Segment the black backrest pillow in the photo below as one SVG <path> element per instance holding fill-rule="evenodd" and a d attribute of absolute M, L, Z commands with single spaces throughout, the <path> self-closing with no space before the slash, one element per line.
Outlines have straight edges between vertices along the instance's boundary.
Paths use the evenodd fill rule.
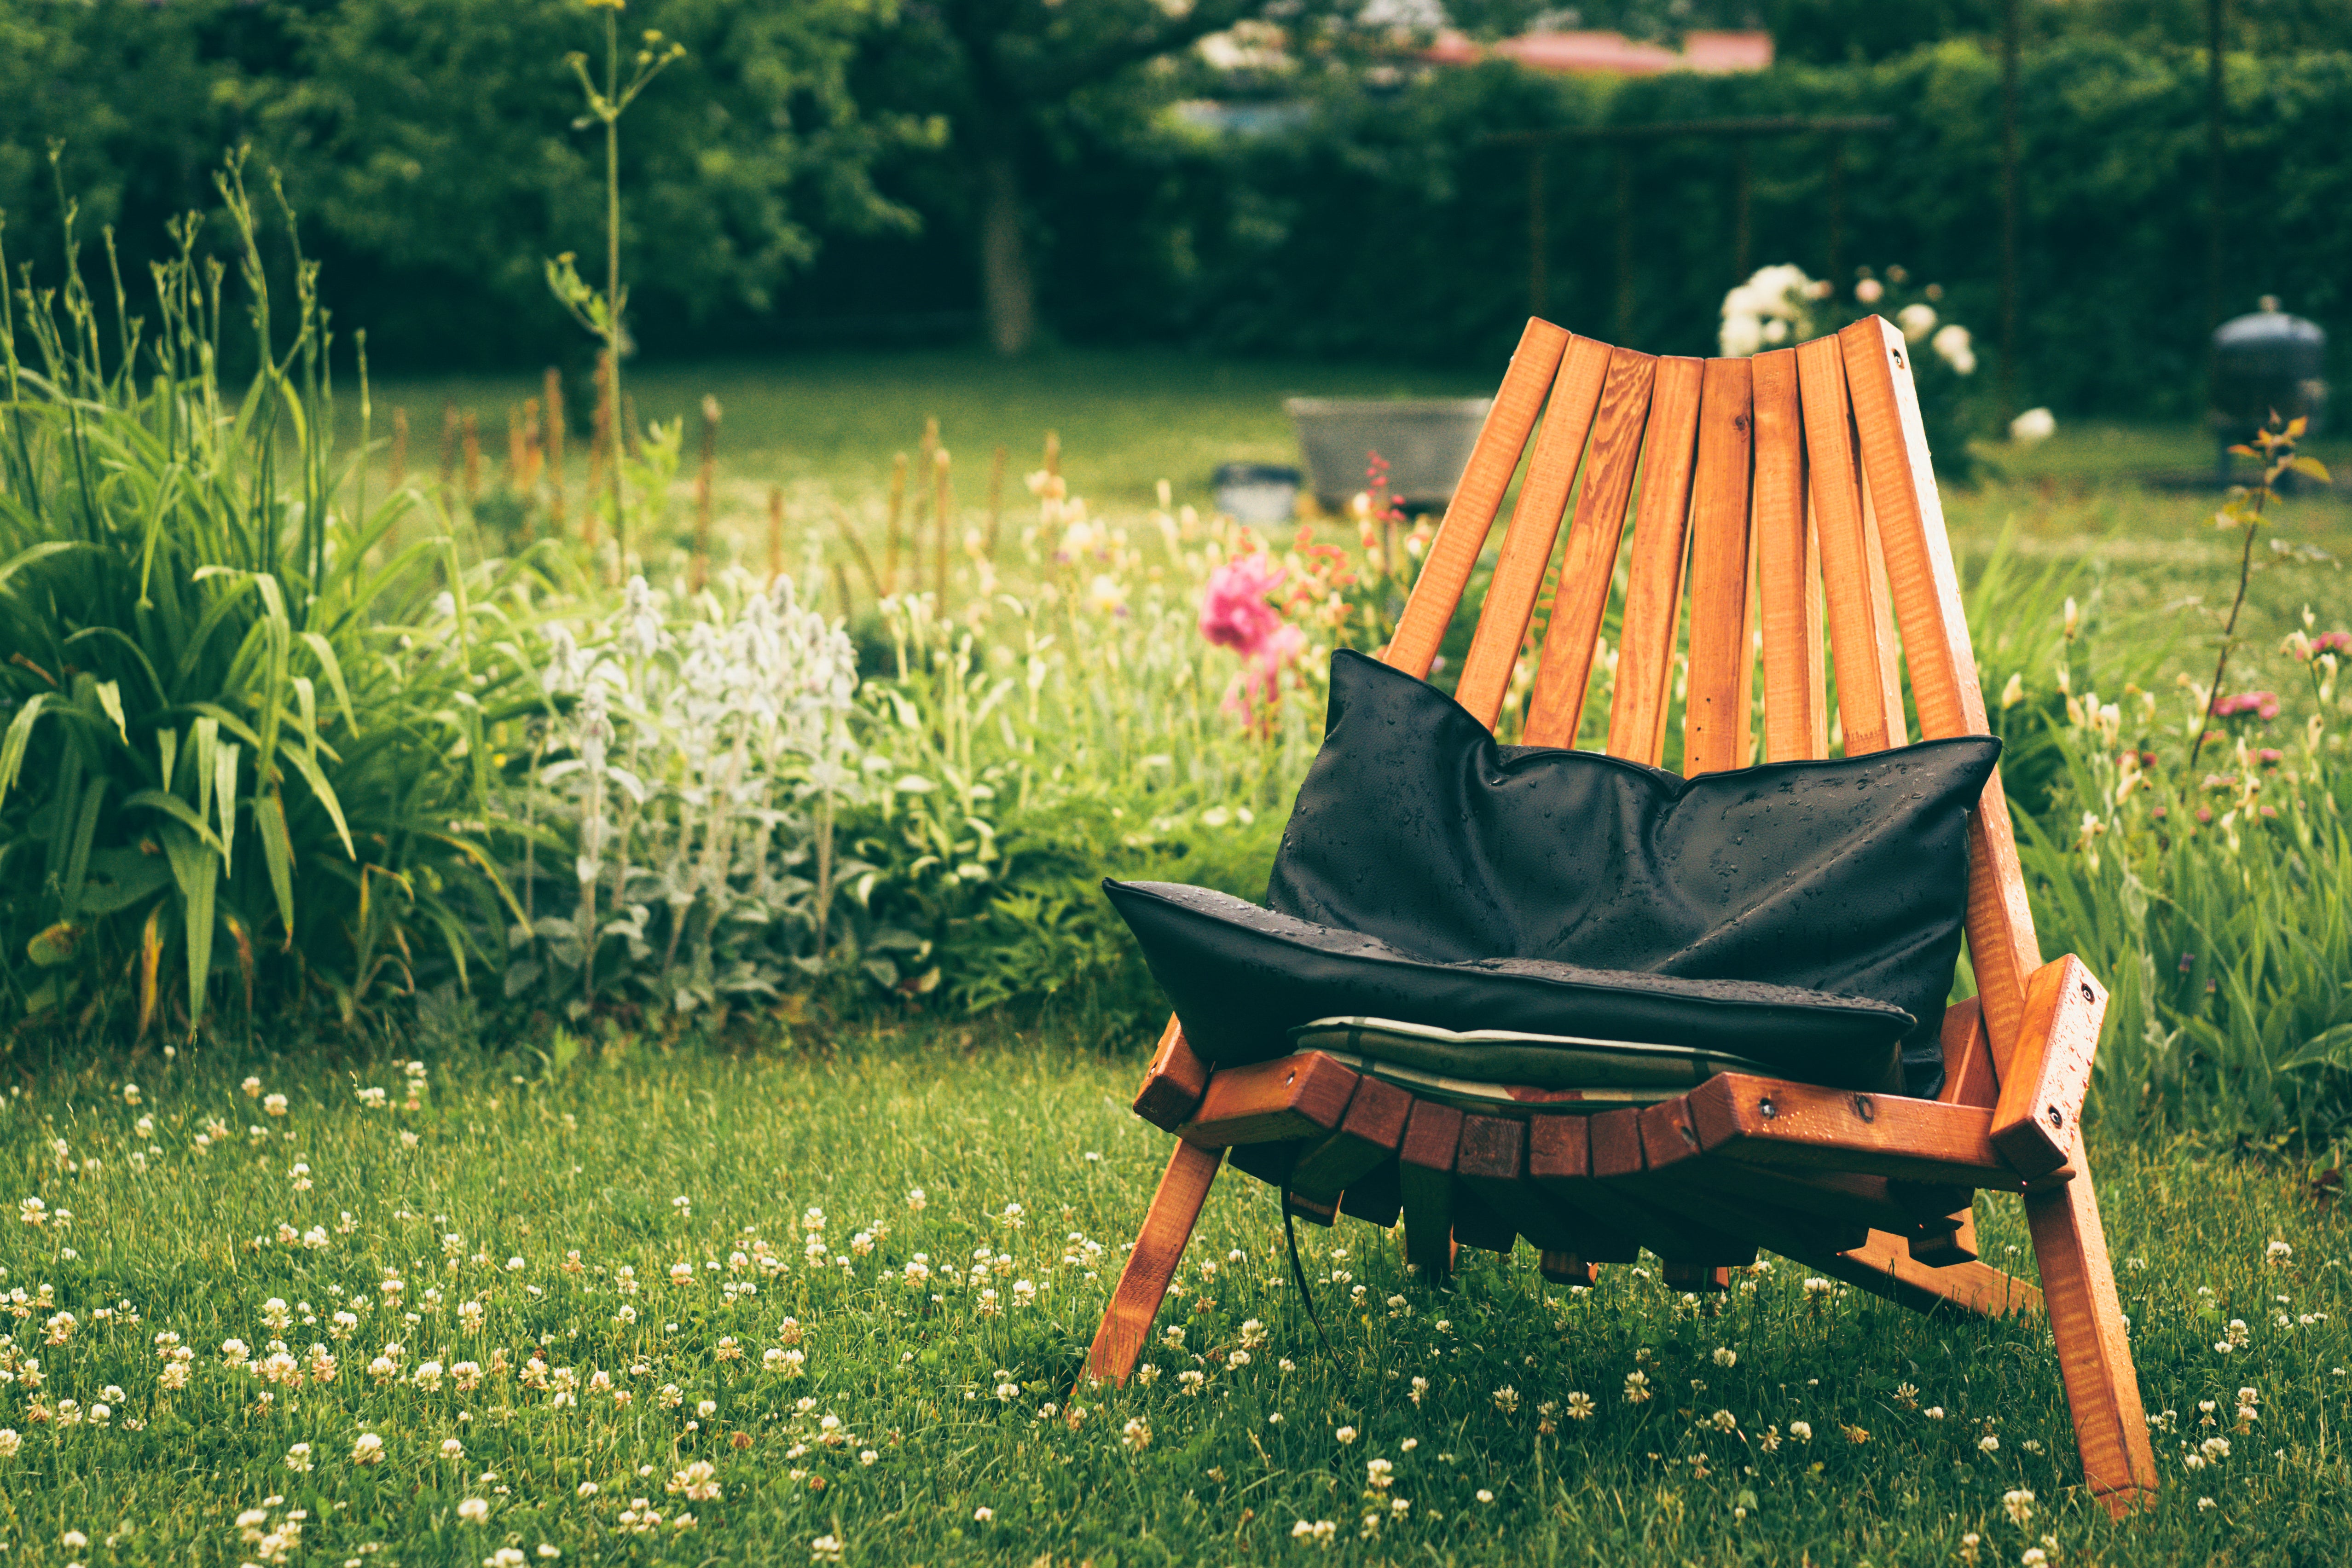
<path fill-rule="evenodd" d="M 1349 650 L 1333 654 L 1326 740 L 1297 796 L 1268 884 L 1267 906 L 1307 921 L 1363 934 L 1441 964 L 1507 956 L 1694 978 L 1764 982 L 1892 1003 L 1918 1021 L 1903 1044 L 1906 1086 L 1931 1096 L 1941 1084 L 1940 1025 L 1962 935 L 1968 877 L 1967 821 L 1997 763 L 2000 742 L 1990 737 L 1956 737 L 1843 759 L 1775 763 L 1689 779 L 1592 751 L 1500 746 L 1469 712 L 1428 684 Z"/>

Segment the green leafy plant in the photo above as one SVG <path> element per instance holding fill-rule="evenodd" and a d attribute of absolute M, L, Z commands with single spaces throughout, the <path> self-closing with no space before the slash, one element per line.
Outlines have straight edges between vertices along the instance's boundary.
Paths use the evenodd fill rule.
<path fill-rule="evenodd" d="M 224 267 L 199 257 L 194 219 L 174 225 L 178 256 L 154 271 L 154 329 L 132 314 L 118 271 L 110 334 L 69 241 L 61 290 L 24 290 L 0 308 L 6 395 L 0 431 L 0 988 L 16 1019 L 60 1016 L 74 1007 L 88 1026 L 129 995 L 142 1034 L 168 1010 L 191 1031 L 202 1023 L 215 980 L 230 976 L 248 1009 L 323 988 L 347 1020 L 376 996 L 479 957 L 462 910 L 495 908 L 504 892 L 474 831 L 485 797 L 480 714 L 498 686 L 464 638 L 429 643 L 404 635 L 444 584 L 453 602 L 470 591 L 441 535 L 393 547 L 413 494 L 368 498 L 333 454 L 328 328 L 311 264 L 293 249 L 294 319 L 277 320 L 241 158 L 218 181 L 235 238 L 257 369 L 241 396 L 220 381 Z"/>
<path fill-rule="evenodd" d="M 2224 684 L 2231 656 L 2236 645 L 2237 630 L 2255 570 L 2254 541 L 2265 519 L 2265 505 L 2277 499 L 2276 485 L 2290 472 L 2329 484 L 2328 471 L 2315 458 L 2297 455 L 2296 445 L 2308 425 L 2305 417 L 2284 423 L 2273 412 L 2264 428 L 2255 433 L 2253 444 L 2236 444 L 2228 448 L 2231 455 L 2260 458 L 2263 466 L 2259 482 L 2252 486 L 2233 486 L 2214 520 L 2217 528 L 2239 530 L 2242 538 L 2236 591 L 2222 630 L 2209 698 L 2216 706 L 2225 701 Z M 2209 732 L 2201 724 L 2190 746 L 2187 766 L 2193 771 Z"/>

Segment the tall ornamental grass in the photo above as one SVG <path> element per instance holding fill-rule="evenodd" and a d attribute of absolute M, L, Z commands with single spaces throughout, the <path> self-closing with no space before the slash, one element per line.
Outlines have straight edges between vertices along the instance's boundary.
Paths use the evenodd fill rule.
<path fill-rule="evenodd" d="M 177 256 L 152 269 L 151 315 L 135 313 L 118 269 L 109 310 L 90 293 L 69 242 L 61 288 L 22 291 L 0 307 L 6 395 L 0 411 L 0 994 L 9 1013 L 87 1032 L 131 1009 L 132 1030 L 187 1035 L 225 998 L 247 1012 L 326 1001 L 344 1021 L 443 969 L 462 974 L 481 956 L 468 928 L 505 897 L 476 831 L 489 781 L 480 738 L 483 707 L 500 695 L 467 644 L 405 636 L 439 591 L 467 592 L 446 537 L 401 528 L 415 499 L 405 491 L 373 497 L 333 451 L 329 324 L 316 297 L 316 267 L 291 248 L 292 319 L 277 316 L 254 209 L 233 161 L 219 184 L 233 232 L 236 283 L 200 251 L 195 221 L 176 225 Z M 238 306 L 250 329 L 253 371 L 240 394 L 224 384 L 222 331 Z"/>

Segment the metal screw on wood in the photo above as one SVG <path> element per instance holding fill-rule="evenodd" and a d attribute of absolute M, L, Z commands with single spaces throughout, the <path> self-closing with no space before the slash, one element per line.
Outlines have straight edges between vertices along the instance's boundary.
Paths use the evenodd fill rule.
<path fill-rule="evenodd" d="M 1867 1095 L 1856 1095 L 1853 1102 L 1856 1113 L 1864 1123 L 1874 1123 L 1875 1110 L 1874 1102 Z"/>
<path fill-rule="evenodd" d="M 2046 1117 L 2053 1129 L 2062 1129 L 2063 1124 L 2063 1117 L 2062 1110 L 2059 1106 L 2053 1104 L 2047 1107 Z"/>
<path fill-rule="evenodd" d="M 1775 1104 L 1769 1096 L 1760 1100 L 1759 1103 L 1759 1113 L 1765 1120 L 1773 1119 L 1777 1113 Z"/>

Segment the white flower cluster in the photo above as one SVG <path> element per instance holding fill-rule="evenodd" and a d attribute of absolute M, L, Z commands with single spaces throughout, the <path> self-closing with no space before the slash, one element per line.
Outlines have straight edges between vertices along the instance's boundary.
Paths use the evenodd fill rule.
<path fill-rule="evenodd" d="M 792 579 L 779 576 L 770 591 L 747 593 L 732 619 L 691 619 L 675 632 L 659 597 L 640 576 L 628 581 L 620 608 L 586 646 L 562 625 L 551 632 L 542 685 L 551 704 L 572 699 L 548 734 L 534 782 L 578 822 L 576 933 L 583 946 L 616 933 L 642 941 L 651 903 L 668 906 L 674 957 L 688 917 L 700 936 L 685 955 L 708 979 L 710 934 L 729 922 L 772 925 L 807 883 L 790 869 L 814 857 L 817 871 L 813 915 L 819 926 L 834 889 L 828 876 L 832 810 L 858 788 L 860 754 L 848 725 L 858 681 L 854 647 L 845 632 L 798 601 Z"/>
<path fill-rule="evenodd" d="M 1767 349 L 1801 341 L 1814 335 L 1813 304 L 1830 294 L 1830 285 L 1811 279 L 1795 265 L 1767 266 L 1727 293 L 1721 307 L 1720 348 L 1726 357 L 1748 357 Z"/>

